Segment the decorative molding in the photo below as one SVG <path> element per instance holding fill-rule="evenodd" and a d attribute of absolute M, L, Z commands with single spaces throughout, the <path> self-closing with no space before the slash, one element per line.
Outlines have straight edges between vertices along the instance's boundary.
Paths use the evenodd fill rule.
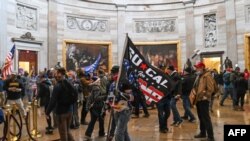
<path fill-rule="evenodd" d="M 247 6 L 246 7 L 246 23 L 250 23 L 250 5 L 249 5 Z"/>
<path fill-rule="evenodd" d="M 217 43 L 217 35 L 216 14 L 210 14 L 208 15 L 204 15 L 204 33 L 205 37 L 204 38 L 205 44 L 205 48 L 216 47 Z"/>
<path fill-rule="evenodd" d="M 191 4 L 195 4 L 196 0 L 182 0 L 182 1 L 184 5 Z"/>
<path fill-rule="evenodd" d="M 22 42 L 26 43 L 37 44 L 42 45 L 43 43 L 43 41 L 36 41 L 35 39 L 30 32 L 28 32 L 20 36 L 20 38 L 12 38 L 12 41 L 15 42 Z"/>
<path fill-rule="evenodd" d="M 87 31 L 104 32 L 108 32 L 108 21 L 103 19 L 98 19 L 86 17 L 67 16 L 66 18 L 67 24 L 67 28 L 70 29 L 75 29 Z"/>
<path fill-rule="evenodd" d="M 18 3 L 17 2 L 16 15 L 16 27 L 18 28 L 30 30 L 37 30 L 37 9 L 33 7 L 28 6 Z"/>
<path fill-rule="evenodd" d="M 19 38 L 23 39 L 30 40 L 35 40 L 35 39 L 30 32 L 27 32 Z"/>
<path fill-rule="evenodd" d="M 136 20 L 135 23 L 136 33 L 146 33 L 163 32 L 175 32 L 176 30 L 176 19 L 145 19 L 143 20 Z"/>

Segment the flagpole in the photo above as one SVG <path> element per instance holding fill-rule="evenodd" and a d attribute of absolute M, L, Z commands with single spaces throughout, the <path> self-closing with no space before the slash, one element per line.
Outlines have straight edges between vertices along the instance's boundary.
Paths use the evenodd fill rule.
<path fill-rule="evenodd" d="M 125 54 L 127 42 L 128 42 L 128 33 L 126 33 L 125 41 L 124 44 L 123 48 L 122 57 L 120 61 L 119 69 L 117 82 L 119 82 L 121 73 L 121 69 L 123 64 L 123 59 Z M 116 89 L 115 87 L 116 91 L 118 89 L 118 85 L 116 83 Z"/>
<path fill-rule="evenodd" d="M 115 84 L 115 92 L 117 92 L 118 92 L 118 83 L 120 78 L 122 65 L 124 56 L 125 54 L 126 45 L 128 41 L 128 33 L 126 33 L 126 36 L 124 45 L 122 55 L 123 53 L 119 66 L 118 78 Z M 109 118 L 108 129 L 107 134 L 106 141 L 109 141 L 110 133 L 111 124 L 113 119 L 114 110 L 111 108 L 110 116 Z M 116 95 L 114 92 L 114 95 L 112 105 L 114 105 L 115 99 L 115 95 Z"/>

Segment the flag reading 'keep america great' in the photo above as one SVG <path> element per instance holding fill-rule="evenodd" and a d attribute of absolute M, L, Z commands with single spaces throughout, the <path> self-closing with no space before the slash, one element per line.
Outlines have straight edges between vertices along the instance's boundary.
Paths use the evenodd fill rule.
<path fill-rule="evenodd" d="M 126 40 L 126 41 L 124 54 L 121 67 L 121 70 L 118 83 L 127 82 L 128 82 L 136 88 L 141 90 L 141 91 L 145 96 L 147 103 L 148 104 L 149 104 L 154 101 L 154 102 L 158 102 L 160 100 L 165 96 L 169 94 L 173 87 L 173 83 L 169 76 L 162 71 L 157 68 L 154 67 L 146 61 L 142 55 L 132 42 L 128 36 Z"/>

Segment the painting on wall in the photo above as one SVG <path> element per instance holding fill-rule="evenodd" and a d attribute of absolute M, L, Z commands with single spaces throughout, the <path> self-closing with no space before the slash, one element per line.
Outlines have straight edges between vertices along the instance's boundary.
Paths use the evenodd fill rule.
<path fill-rule="evenodd" d="M 141 52 L 147 61 L 152 65 L 158 68 L 166 67 L 170 65 L 172 65 L 178 70 L 180 69 L 179 48 L 179 43 L 171 43 L 165 42 L 161 43 L 157 42 L 155 44 L 153 43 L 147 43 L 143 44 L 143 43 L 136 44 L 136 46 L 140 52 Z"/>
<path fill-rule="evenodd" d="M 64 50 L 63 54 L 64 54 L 63 60 L 64 65 L 68 71 L 71 70 L 75 70 L 79 68 L 89 69 L 93 69 L 91 68 L 96 67 L 96 71 L 98 69 L 102 69 L 107 72 L 108 72 L 110 63 L 110 60 L 109 49 L 111 45 L 111 43 L 107 43 L 101 44 L 98 42 L 96 42 L 96 44 L 93 42 L 70 41 L 69 41 L 64 41 Z"/>

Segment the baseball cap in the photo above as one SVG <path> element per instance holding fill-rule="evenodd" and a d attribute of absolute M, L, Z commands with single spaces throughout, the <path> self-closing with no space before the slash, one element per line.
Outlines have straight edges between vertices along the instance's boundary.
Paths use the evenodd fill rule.
<path fill-rule="evenodd" d="M 113 73 L 118 73 L 119 71 L 119 66 L 116 65 L 112 67 L 111 72 L 111 73 L 115 74 Z"/>
<path fill-rule="evenodd" d="M 193 66 L 196 68 L 203 68 L 201 67 L 205 68 L 205 64 L 203 62 L 200 62 L 196 63 L 197 64 Z"/>

